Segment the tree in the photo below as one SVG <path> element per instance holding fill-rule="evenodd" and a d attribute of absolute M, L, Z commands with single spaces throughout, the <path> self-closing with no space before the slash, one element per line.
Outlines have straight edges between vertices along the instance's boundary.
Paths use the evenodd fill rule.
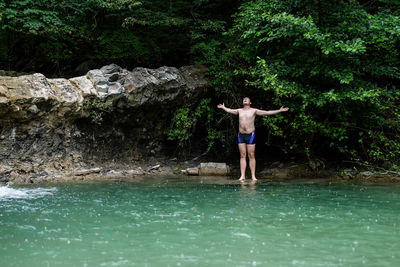
<path fill-rule="evenodd" d="M 258 92 L 258 96 L 267 98 L 257 100 L 266 106 L 277 106 L 286 105 L 292 108 L 290 118 L 281 116 L 265 117 L 264 122 L 274 136 L 281 137 L 284 143 L 283 150 L 303 153 L 311 160 L 316 155 L 326 155 L 339 152 L 347 159 L 363 163 L 387 163 L 398 164 L 400 153 L 400 143 L 397 137 L 400 130 L 399 95 L 400 77 L 400 59 L 399 55 L 400 27 L 399 5 L 389 1 L 331 1 L 309 0 L 301 1 L 253 0 L 244 2 L 235 16 L 233 27 L 227 33 L 230 37 L 229 49 L 236 52 L 231 54 L 232 62 L 239 55 L 242 61 L 234 67 L 238 76 L 247 81 L 247 90 Z"/>
<path fill-rule="evenodd" d="M 21 71 L 40 71 L 46 74 L 67 75 L 76 75 L 74 70 L 79 64 L 90 60 L 94 62 L 96 67 L 113 62 L 126 66 L 144 65 L 148 67 L 160 65 L 168 60 L 178 60 L 186 59 L 189 49 L 188 44 L 188 16 L 178 4 L 188 6 L 190 1 L 173 1 L 149 0 L 145 1 L 129 0 L 96 0 L 80 1 L 76 0 L 68 1 L 43 0 L 39 1 L 28 0 L 6 1 L 2 0 L 0 6 L 4 7 L 0 12 L 0 37 L 7 45 L 0 52 L 0 68 L 11 69 Z"/>

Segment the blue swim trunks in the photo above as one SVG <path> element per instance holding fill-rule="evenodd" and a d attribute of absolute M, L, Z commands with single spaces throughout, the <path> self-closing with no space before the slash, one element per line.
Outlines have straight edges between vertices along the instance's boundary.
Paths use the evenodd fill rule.
<path fill-rule="evenodd" d="M 240 144 L 244 143 L 249 144 L 255 144 L 255 131 L 250 134 L 246 134 L 238 133 L 238 143 Z"/>

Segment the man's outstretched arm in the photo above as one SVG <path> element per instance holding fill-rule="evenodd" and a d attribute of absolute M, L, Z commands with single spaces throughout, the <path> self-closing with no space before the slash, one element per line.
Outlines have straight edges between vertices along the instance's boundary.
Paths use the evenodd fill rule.
<path fill-rule="evenodd" d="M 256 115 L 260 116 L 271 115 L 273 115 L 279 113 L 288 111 L 290 109 L 286 107 L 282 107 L 278 110 L 269 110 L 271 111 L 259 110 L 257 108 Z"/>
<path fill-rule="evenodd" d="M 224 103 L 222 104 L 217 105 L 218 108 L 222 109 L 228 113 L 237 115 L 238 113 L 238 109 L 231 109 L 224 106 Z"/>

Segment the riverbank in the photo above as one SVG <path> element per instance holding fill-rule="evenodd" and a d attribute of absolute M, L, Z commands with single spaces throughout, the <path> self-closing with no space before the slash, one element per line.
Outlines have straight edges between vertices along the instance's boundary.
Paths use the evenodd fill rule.
<path fill-rule="evenodd" d="M 205 177 L 205 175 L 190 175 L 188 170 L 199 168 L 201 163 L 199 160 L 185 161 L 179 161 L 175 158 L 171 159 L 162 158 L 158 159 L 153 158 L 148 161 L 122 165 L 115 164 L 96 166 L 89 168 L 60 169 L 50 168 L 45 168 L 41 171 L 11 170 L 0 172 L 0 184 L 36 184 L 76 182 L 110 181 L 117 180 L 128 181 L 138 179 L 146 179 L 146 177 L 158 177 L 162 179 L 166 177 L 180 177 L 184 178 L 189 176 L 195 179 Z M 338 181 L 362 183 L 396 183 L 400 182 L 400 173 L 392 171 L 382 171 L 360 170 L 354 168 L 328 168 L 313 170 L 303 163 L 295 162 L 265 162 L 257 171 L 257 177 L 260 182 L 271 181 L 286 181 L 308 179 L 306 180 L 325 181 Z M 209 172 L 209 177 L 214 176 L 224 177 L 229 180 L 235 181 L 239 175 L 240 171 L 236 165 L 232 164 L 227 164 L 227 172 L 221 175 L 220 171 L 214 174 Z M 248 178 L 246 182 L 252 181 Z M 248 172 L 247 177 L 251 177 Z"/>

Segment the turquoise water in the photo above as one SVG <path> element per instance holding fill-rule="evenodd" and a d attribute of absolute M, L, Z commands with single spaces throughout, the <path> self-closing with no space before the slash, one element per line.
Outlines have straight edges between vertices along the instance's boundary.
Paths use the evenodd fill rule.
<path fill-rule="evenodd" d="M 43 186 L 0 187 L 0 266 L 225 266 L 400 266 L 400 185 L 363 185 L 295 182 L 289 183 L 258 182 L 254 184 L 242 184 L 226 179 L 145 178 L 134 182 L 115 182 L 91 184 L 75 184 Z"/>

